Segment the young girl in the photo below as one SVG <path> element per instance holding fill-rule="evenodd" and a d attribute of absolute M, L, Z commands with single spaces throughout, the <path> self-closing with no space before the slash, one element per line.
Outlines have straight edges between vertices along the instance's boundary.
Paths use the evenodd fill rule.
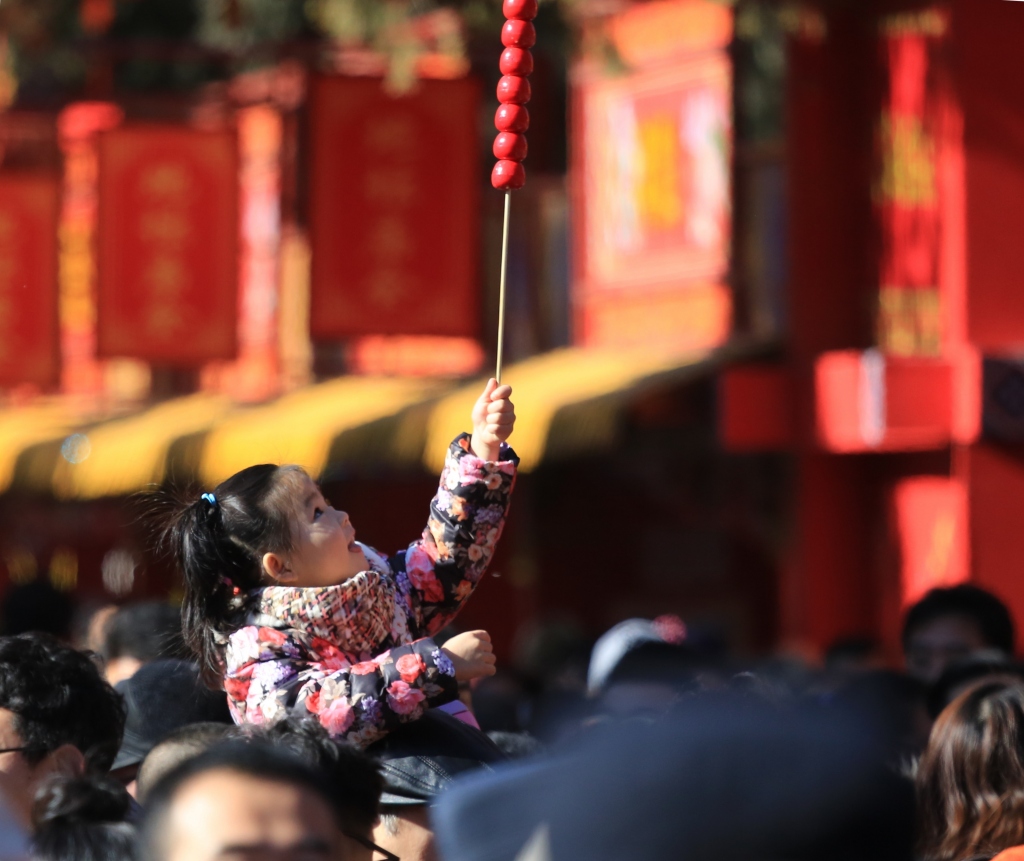
<path fill-rule="evenodd" d="M 422 538 L 389 558 L 355 540 L 356 533 L 347 514 L 332 507 L 309 476 L 297 466 L 257 465 L 241 471 L 184 507 L 167 531 L 171 548 L 185 579 L 184 634 L 207 670 L 221 676 L 236 723 L 274 723 L 291 711 L 314 715 L 332 735 L 366 746 L 398 723 L 416 719 L 427 708 L 456 700 L 458 682 L 494 673 L 494 657 L 489 637 L 483 630 L 460 635 L 440 646 L 430 638 L 450 622 L 481 580 L 503 527 L 518 460 L 506 443 L 515 422 L 510 389 L 491 380 L 472 410 L 473 435 L 462 434 L 452 443 Z"/>

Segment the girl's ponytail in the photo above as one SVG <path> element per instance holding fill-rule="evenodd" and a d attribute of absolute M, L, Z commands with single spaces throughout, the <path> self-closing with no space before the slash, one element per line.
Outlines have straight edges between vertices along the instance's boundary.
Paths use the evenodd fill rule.
<path fill-rule="evenodd" d="M 299 467 L 264 464 L 247 468 L 223 482 L 211 493 L 196 494 L 178 504 L 164 530 L 164 540 L 184 578 L 182 621 L 184 638 L 210 680 L 221 675 L 223 649 L 227 636 L 242 625 L 251 593 L 263 584 L 262 558 L 265 553 L 288 551 L 292 541 L 291 520 L 296 511 L 294 489 L 300 486 L 305 474 Z"/>

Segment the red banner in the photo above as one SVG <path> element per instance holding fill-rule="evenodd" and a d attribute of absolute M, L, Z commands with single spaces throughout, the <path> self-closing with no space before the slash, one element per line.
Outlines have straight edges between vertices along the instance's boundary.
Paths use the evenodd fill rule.
<path fill-rule="evenodd" d="M 234 133 L 203 131 L 176 126 L 127 125 L 102 134 L 99 143 L 99 198 L 97 240 L 98 297 L 98 354 L 104 357 L 132 357 L 163 364 L 196 365 L 212 360 L 232 358 L 236 352 L 239 241 L 237 145 Z"/>
<path fill-rule="evenodd" d="M 885 90 L 876 129 L 876 174 L 874 196 L 880 232 L 878 344 L 887 353 L 910 356 L 939 356 L 944 345 L 960 334 L 947 318 L 952 293 L 963 279 L 960 251 L 963 229 L 957 214 L 963 209 L 962 130 L 950 73 L 950 11 L 944 4 L 928 8 L 885 16 L 880 22 L 880 52 Z"/>
<path fill-rule="evenodd" d="M 12 174 L 0 174 L 0 386 L 10 386 L 28 383 L 46 387 L 56 384 L 59 374 L 57 252 L 57 229 L 60 202 L 59 183 L 56 177 Z"/>
<path fill-rule="evenodd" d="M 325 340 L 372 334 L 474 336 L 479 331 L 478 236 L 477 108 L 480 90 L 473 80 L 422 81 L 412 96 L 390 97 L 375 78 L 320 77 L 313 80 L 310 96 L 311 138 L 310 229 L 312 252 L 311 334 Z"/>
<path fill-rule="evenodd" d="M 593 63 L 581 62 L 576 73 L 572 186 L 575 206 L 573 303 L 576 341 L 595 346 L 643 344 L 683 350 L 719 345 L 729 337 L 733 297 L 726 285 L 732 228 L 731 203 L 732 90 L 730 61 L 724 49 L 685 52 L 667 61 L 612 77 Z M 663 15 L 707 14 L 715 26 L 705 37 L 721 42 L 731 30 L 731 12 L 703 3 L 662 3 L 641 7 L 653 16 L 646 27 L 623 27 L 632 10 L 614 26 L 634 39 L 656 39 Z M 630 51 L 639 56 L 643 51 L 638 43 Z"/>

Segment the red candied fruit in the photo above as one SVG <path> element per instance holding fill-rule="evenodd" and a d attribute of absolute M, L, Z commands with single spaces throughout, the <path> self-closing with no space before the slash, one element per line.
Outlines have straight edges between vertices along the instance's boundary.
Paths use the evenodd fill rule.
<path fill-rule="evenodd" d="M 529 21 L 513 19 L 505 22 L 502 29 L 501 38 L 502 44 L 506 47 L 514 47 L 528 49 L 536 44 L 536 31 L 534 25 Z"/>
<path fill-rule="evenodd" d="M 503 14 L 506 19 L 527 20 L 532 20 L 538 15 L 538 0 L 504 0 L 503 5 Z"/>
<path fill-rule="evenodd" d="M 494 125 L 499 132 L 525 132 L 529 127 L 529 113 L 526 107 L 516 104 L 500 104 L 496 112 Z"/>
<path fill-rule="evenodd" d="M 524 104 L 530 101 L 531 95 L 531 87 L 528 79 L 524 77 L 511 75 L 504 75 L 500 78 L 497 88 L 497 99 L 503 104 Z"/>
<path fill-rule="evenodd" d="M 509 132 L 501 132 L 495 138 L 492 149 L 494 156 L 500 160 L 521 161 L 527 156 L 528 146 L 525 135 Z"/>
<path fill-rule="evenodd" d="M 491 180 L 493 187 L 500 190 L 513 190 L 521 188 L 525 183 L 525 171 L 521 163 L 509 160 L 500 160 L 495 165 L 492 171 Z"/>
<path fill-rule="evenodd" d="M 532 72 L 534 67 L 533 57 L 529 50 L 513 47 L 509 47 L 500 55 L 499 68 L 503 75 L 526 76 Z"/>

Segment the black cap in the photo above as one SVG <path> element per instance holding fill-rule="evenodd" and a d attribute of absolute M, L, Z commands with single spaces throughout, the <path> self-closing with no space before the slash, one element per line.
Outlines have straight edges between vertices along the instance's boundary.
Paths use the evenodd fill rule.
<path fill-rule="evenodd" d="M 470 771 L 493 770 L 493 765 L 507 760 L 500 749 L 481 731 L 442 711 L 431 709 L 421 718 L 395 729 L 385 738 L 368 748 L 368 752 L 379 759 L 385 782 L 385 788 L 380 800 L 381 805 L 422 805 L 431 803 L 436 797 L 449 788 L 457 777 Z"/>
<path fill-rule="evenodd" d="M 185 661 L 168 659 L 154 661 L 143 666 L 130 678 L 115 686 L 125 699 L 127 714 L 124 734 L 120 750 L 110 770 L 116 770 L 140 763 L 154 746 L 172 731 L 189 724 L 201 722 L 232 723 L 224 692 L 210 691 L 203 683 L 197 666 Z"/>

